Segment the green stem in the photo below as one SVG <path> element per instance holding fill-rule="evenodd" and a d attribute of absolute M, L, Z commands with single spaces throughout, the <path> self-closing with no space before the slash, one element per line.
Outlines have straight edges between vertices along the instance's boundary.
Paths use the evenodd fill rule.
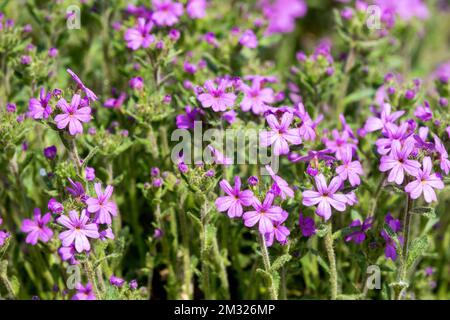
<path fill-rule="evenodd" d="M 324 240 L 329 262 L 330 282 L 331 300 L 336 300 L 337 298 L 337 290 L 338 292 L 337 285 L 337 272 L 335 254 L 333 244 L 334 246 L 333 239 L 332 223 L 330 219 L 328 222 L 328 231 L 325 236 Z"/>
<path fill-rule="evenodd" d="M 13 287 L 11 283 L 8 278 L 7 273 L 8 260 L 4 260 L 0 262 L 0 282 L 3 283 L 3 284 L 6 289 L 8 293 L 8 295 L 11 299 L 15 299 L 16 298 Z"/>
<path fill-rule="evenodd" d="M 385 180 L 385 178 L 384 174 L 382 178 L 381 178 L 376 190 L 375 193 L 374 197 L 372 199 L 371 206 L 369 212 L 368 218 L 374 216 L 375 211 L 377 207 L 378 200 L 381 193 L 382 187 Z"/>
<path fill-rule="evenodd" d="M 263 234 L 259 234 L 259 238 L 261 250 L 261 253 L 263 258 L 263 262 L 265 270 L 269 275 L 270 273 L 269 286 L 269 290 L 270 298 L 273 300 L 278 300 L 278 291 L 272 278 L 271 271 L 271 266 L 269 254 L 267 248 Z"/>
<path fill-rule="evenodd" d="M 344 77 L 341 84 L 340 88 L 338 92 L 338 97 L 336 101 L 336 117 L 337 121 L 339 119 L 339 115 L 344 113 L 345 109 L 344 98 L 347 92 L 348 86 L 350 80 L 350 76 L 348 74 L 353 67 L 354 66 L 355 58 L 355 51 L 354 46 L 355 45 L 351 44 L 347 57 L 344 69 Z M 339 121 L 339 126 L 341 125 Z"/>
<path fill-rule="evenodd" d="M 205 196 L 203 207 L 201 210 L 202 233 L 201 240 L 201 250 L 202 272 L 202 287 L 204 294 L 205 298 L 207 299 L 211 297 L 210 292 L 210 284 L 209 269 L 208 264 L 204 262 L 207 261 L 209 257 L 209 251 L 207 247 L 207 223 L 208 205 L 208 201 Z"/>
<path fill-rule="evenodd" d="M 94 273 L 91 262 L 90 261 L 86 259 L 86 261 L 82 262 L 84 268 L 89 281 L 91 282 L 94 292 L 95 296 L 97 300 L 102 300 L 102 296 L 98 288 L 97 284 L 97 280 Z"/>
<path fill-rule="evenodd" d="M 407 278 L 407 264 L 409 247 L 409 243 L 411 224 L 411 216 L 410 212 L 412 208 L 413 204 L 413 199 L 406 193 L 405 206 L 403 221 L 403 233 L 404 241 L 402 251 L 402 257 L 400 273 L 400 282 L 406 282 Z M 399 291 L 397 299 L 401 301 L 403 294 L 407 288 L 407 286 Z M 406 182 L 408 184 L 408 178 Z"/>

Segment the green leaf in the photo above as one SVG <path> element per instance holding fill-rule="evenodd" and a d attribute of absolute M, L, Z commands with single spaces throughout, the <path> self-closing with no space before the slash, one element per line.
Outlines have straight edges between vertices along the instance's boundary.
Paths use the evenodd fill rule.
<path fill-rule="evenodd" d="M 289 254 L 284 254 L 276 259 L 273 263 L 271 267 L 271 271 L 275 271 L 280 269 L 286 263 L 292 259 L 292 256 Z"/>
<path fill-rule="evenodd" d="M 408 269 L 413 266 L 416 261 L 421 257 L 422 257 L 428 248 L 429 244 L 428 237 L 425 235 L 413 240 L 410 245 L 408 254 L 407 263 L 407 267 Z"/>
<path fill-rule="evenodd" d="M 321 238 L 325 236 L 328 231 L 329 228 L 327 224 L 323 223 L 319 224 L 316 230 L 316 235 Z"/>
<path fill-rule="evenodd" d="M 432 219 L 436 218 L 435 208 L 431 207 L 415 207 L 409 212 L 412 214 L 420 214 L 428 218 Z"/>
<path fill-rule="evenodd" d="M 192 220 L 193 221 L 195 225 L 201 229 L 202 229 L 202 224 L 200 219 L 191 212 L 189 211 L 188 210 L 187 214 Z"/>
<path fill-rule="evenodd" d="M 372 97 L 375 91 L 375 90 L 371 88 L 366 88 L 368 89 L 363 89 L 355 92 L 347 96 L 343 101 L 344 106 L 349 104 L 355 102 L 362 100 L 365 98 L 367 98 Z"/>

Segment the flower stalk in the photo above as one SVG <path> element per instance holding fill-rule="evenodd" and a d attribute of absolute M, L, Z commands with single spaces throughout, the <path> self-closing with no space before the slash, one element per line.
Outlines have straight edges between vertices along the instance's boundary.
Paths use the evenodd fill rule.
<path fill-rule="evenodd" d="M 334 248 L 334 244 L 332 226 L 331 218 L 328 222 L 328 229 L 326 234 L 324 238 L 325 242 L 325 246 L 329 262 L 330 282 L 330 296 L 331 300 L 336 300 L 338 292 L 338 281 L 336 263 Z"/>

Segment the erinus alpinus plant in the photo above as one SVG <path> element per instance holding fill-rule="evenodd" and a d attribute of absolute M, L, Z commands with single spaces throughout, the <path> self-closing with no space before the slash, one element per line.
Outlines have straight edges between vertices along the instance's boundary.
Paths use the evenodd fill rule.
<path fill-rule="evenodd" d="M 95 1 L 37 0 L 0 2 L 0 295 L 4 299 L 112 300 L 126 299 L 450 299 L 450 188 L 450 148 L 450 9 L 447 1 L 409 0 L 313 0 L 216 0 L 109 0 Z"/>

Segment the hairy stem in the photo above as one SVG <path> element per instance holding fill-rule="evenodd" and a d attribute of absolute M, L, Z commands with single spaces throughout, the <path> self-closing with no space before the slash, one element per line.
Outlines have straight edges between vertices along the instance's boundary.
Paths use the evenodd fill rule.
<path fill-rule="evenodd" d="M 207 247 L 207 223 L 208 205 L 208 201 L 205 197 L 203 207 L 201 210 L 202 236 L 201 234 L 201 254 L 202 268 L 201 266 L 202 272 L 202 287 L 204 294 L 205 298 L 207 299 L 211 297 L 210 288 L 210 284 L 209 269 L 208 264 L 204 262 L 208 259 L 209 251 Z"/>
<path fill-rule="evenodd" d="M 95 296 L 97 300 L 101 300 L 102 298 L 102 296 L 98 288 L 97 284 L 97 280 L 90 261 L 86 259 L 86 261 L 82 262 L 83 266 L 89 281 L 91 282 L 94 292 Z"/>
<path fill-rule="evenodd" d="M 269 255 L 263 234 L 259 234 L 259 238 L 260 242 L 261 252 L 263 259 L 264 268 L 266 272 L 270 274 L 271 272 L 271 264 Z M 278 291 L 273 280 L 271 274 L 270 276 L 269 290 L 270 298 L 273 300 L 278 300 Z"/>
<path fill-rule="evenodd" d="M 411 223 L 411 216 L 410 212 L 412 208 L 413 204 L 413 199 L 406 193 L 405 206 L 403 221 L 403 233 L 404 241 L 402 251 L 402 259 L 400 269 L 400 282 L 406 282 L 407 274 L 407 263 L 409 251 L 409 243 Z M 404 287 L 403 289 L 399 291 L 397 299 L 401 300 L 405 291 L 408 287 Z M 407 179 L 406 183 L 410 182 Z"/>
<path fill-rule="evenodd" d="M 382 178 L 381 178 L 376 190 L 375 193 L 374 198 L 373 196 L 372 200 L 368 216 L 368 218 L 374 216 L 376 208 L 377 208 L 378 200 L 381 193 L 382 187 L 385 180 L 385 178 L 384 174 Z"/>
<path fill-rule="evenodd" d="M 331 300 L 336 300 L 337 298 L 338 285 L 337 284 L 337 272 L 335 254 L 333 244 L 334 246 L 333 240 L 332 223 L 330 219 L 328 222 L 328 231 L 325 236 L 324 241 L 325 239 L 325 245 L 329 262 L 330 276 L 330 288 Z"/>
<path fill-rule="evenodd" d="M 8 261 L 6 260 L 4 260 L 0 262 L 0 281 L 6 289 L 7 293 L 8 291 L 8 295 L 11 299 L 15 299 L 16 298 L 13 287 L 11 283 L 8 278 L 7 273 L 7 269 Z"/>

